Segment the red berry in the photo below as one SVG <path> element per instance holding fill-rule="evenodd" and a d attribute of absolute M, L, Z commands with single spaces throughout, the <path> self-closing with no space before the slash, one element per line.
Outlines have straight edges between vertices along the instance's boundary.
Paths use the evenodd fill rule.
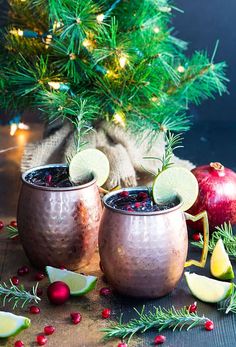
<path fill-rule="evenodd" d="M 44 279 L 45 277 L 44 273 L 40 272 L 39 272 L 35 274 L 35 279 L 36 281 L 40 281 Z"/>
<path fill-rule="evenodd" d="M 107 296 L 111 295 L 112 292 L 110 288 L 104 287 L 105 288 L 101 288 L 99 293 L 100 293 L 101 296 Z"/>
<path fill-rule="evenodd" d="M 136 202 L 134 205 L 135 208 L 140 208 L 142 205 L 142 203 L 140 202 Z"/>
<path fill-rule="evenodd" d="M 162 344 L 166 341 L 166 337 L 163 335 L 157 335 L 154 340 L 154 343 L 155 345 Z"/>
<path fill-rule="evenodd" d="M 4 225 L 3 221 L 0 221 L 0 230 L 3 229 Z"/>
<path fill-rule="evenodd" d="M 195 302 L 187 307 L 189 308 L 188 309 L 189 313 L 195 313 L 197 310 L 197 302 Z"/>
<path fill-rule="evenodd" d="M 124 191 L 120 192 L 119 196 L 120 194 L 120 197 L 125 198 L 129 196 L 129 192 L 127 191 Z"/>
<path fill-rule="evenodd" d="M 18 285 L 20 281 L 17 276 L 13 276 L 11 279 L 11 281 L 13 284 L 13 285 L 17 286 Z"/>
<path fill-rule="evenodd" d="M 119 347 L 127 347 L 127 344 L 123 342 L 121 342 L 116 346 Z"/>
<path fill-rule="evenodd" d="M 69 315 L 71 316 L 71 320 L 73 323 L 74 324 L 79 324 L 81 322 L 82 318 L 81 314 L 78 312 L 73 312 Z"/>
<path fill-rule="evenodd" d="M 111 309 L 107 308 L 105 308 L 102 312 L 102 318 L 106 319 L 110 318 L 111 314 Z"/>
<path fill-rule="evenodd" d="M 37 296 L 42 296 L 43 292 L 43 289 L 41 288 L 37 288 Z"/>
<path fill-rule="evenodd" d="M 53 326 L 45 326 L 44 329 L 44 333 L 47 335 L 52 335 L 55 331 L 55 327 Z"/>
<path fill-rule="evenodd" d="M 148 198 L 148 194 L 145 192 L 139 192 L 138 194 L 138 198 L 141 198 L 139 199 L 144 200 Z"/>
<path fill-rule="evenodd" d="M 200 233 L 195 233 L 192 235 L 192 239 L 197 242 L 200 241 Z"/>
<path fill-rule="evenodd" d="M 39 314 L 40 312 L 40 308 L 36 306 L 30 306 L 29 310 L 31 314 Z"/>
<path fill-rule="evenodd" d="M 19 340 L 17 340 L 14 345 L 14 347 L 23 347 L 24 345 L 23 341 Z"/>
<path fill-rule="evenodd" d="M 13 220 L 15 221 L 11 221 L 10 223 L 10 227 L 11 226 L 15 228 L 17 228 L 17 221 Z"/>
<path fill-rule="evenodd" d="M 45 345 L 47 342 L 47 337 L 43 335 L 38 335 L 36 338 L 36 342 L 37 342 L 39 346 Z"/>
<path fill-rule="evenodd" d="M 205 329 L 208 331 L 210 331 L 214 329 L 214 324 L 211 320 L 207 320 L 205 323 Z"/>

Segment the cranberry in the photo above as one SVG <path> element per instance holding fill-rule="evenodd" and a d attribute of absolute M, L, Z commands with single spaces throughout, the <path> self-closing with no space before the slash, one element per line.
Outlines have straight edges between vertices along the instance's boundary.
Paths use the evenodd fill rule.
<path fill-rule="evenodd" d="M 40 281 L 44 279 L 45 277 L 44 273 L 40 272 L 39 272 L 35 274 L 35 279 L 36 281 Z"/>
<path fill-rule="evenodd" d="M 0 230 L 3 229 L 4 225 L 3 221 L 0 221 Z"/>
<path fill-rule="evenodd" d="M 73 323 L 74 324 L 79 324 L 81 321 L 82 317 L 80 313 L 78 312 L 73 312 L 69 315 L 71 316 L 71 320 Z"/>
<path fill-rule="evenodd" d="M 43 335 L 39 335 L 36 337 L 36 341 L 39 346 L 42 346 L 46 344 L 47 342 L 47 337 Z"/>
<path fill-rule="evenodd" d="M 189 308 L 188 309 L 189 313 L 195 313 L 197 310 L 197 302 L 195 302 L 187 307 Z"/>
<path fill-rule="evenodd" d="M 47 335 L 52 335 L 55 331 L 55 327 L 53 326 L 45 326 L 44 329 L 44 333 Z"/>
<path fill-rule="evenodd" d="M 127 347 L 127 344 L 123 342 L 121 342 L 116 346 L 119 347 Z"/>
<path fill-rule="evenodd" d="M 105 308 L 102 312 L 102 318 L 106 319 L 110 318 L 111 314 L 111 309 L 107 308 Z"/>
<path fill-rule="evenodd" d="M 121 196 L 119 197 L 126 198 L 129 196 L 129 192 L 127 191 L 122 191 L 122 193 L 121 191 L 119 195 Z"/>
<path fill-rule="evenodd" d="M 10 223 L 10 227 L 11 226 L 15 228 L 17 228 L 17 221 L 13 220 L 15 221 L 11 221 Z"/>
<path fill-rule="evenodd" d="M 208 331 L 210 331 L 214 329 L 214 324 L 211 320 L 207 320 L 205 323 L 205 329 Z"/>
<path fill-rule="evenodd" d="M 195 233 L 192 235 L 192 239 L 197 242 L 200 241 L 200 233 Z"/>
<path fill-rule="evenodd" d="M 23 347 L 24 345 L 23 341 L 19 340 L 17 340 L 14 345 L 14 347 Z"/>
<path fill-rule="evenodd" d="M 138 198 L 141 198 L 139 199 L 144 200 L 148 198 L 148 194 L 145 192 L 139 192 L 138 194 Z"/>
<path fill-rule="evenodd" d="M 13 285 L 17 286 L 19 283 L 20 282 L 17 276 L 13 276 L 11 279 L 11 280 L 13 284 Z"/>
<path fill-rule="evenodd" d="M 112 292 L 110 288 L 106 287 L 102 288 L 101 288 L 99 293 L 100 293 L 101 296 L 107 296 L 111 295 Z"/>
<path fill-rule="evenodd" d="M 30 306 L 29 310 L 31 314 L 39 314 L 40 312 L 40 308 L 36 306 Z"/>
<path fill-rule="evenodd" d="M 37 296 L 42 296 L 43 292 L 43 289 L 41 288 L 37 288 Z"/>
<path fill-rule="evenodd" d="M 166 337 L 163 335 L 157 335 L 154 340 L 154 343 L 155 345 L 162 344 L 166 341 Z"/>

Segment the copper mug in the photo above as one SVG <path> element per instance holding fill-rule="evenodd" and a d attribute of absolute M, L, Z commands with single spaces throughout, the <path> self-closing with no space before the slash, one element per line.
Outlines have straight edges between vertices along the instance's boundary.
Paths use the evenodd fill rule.
<path fill-rule="evenodd" d="M 107 202 L 110 197 L 124 190 L 131 191 L 148 191 L 145 187 L 123 189 L 107 194 L 103 200 L 105 206 L 100 224 L 99 235 L 99 250 L 102 268 L 107 279 L 114 289 L 122 294 L 135 297 L 154 298 L 164 296 L 173 290 L 176 286 L 183 272 L 184 267 L 192 265 L 204 267 L 207 259 L 209 236 L 209 230 L 207 214 L 205 211 L 195 216 L 182 212 L 181 207 L 182 203 L 180 197 L 178 205 L 166 210 L 151 212 L 130 212 L 116 209 L 110 206 Z M 186 261 L 188 246 L 188 235 L 187 231 L 186 220 L 197 221 L 203 219 L 204 235 L 204 245 L 200 261 L 194 260 L 190 260 Z"/>
<path fill-rule="evenodd" d="M 25 252 L 32 264 L 39 268 L 43 268 L 47 265 L 51 265 L 57 267 L 63 266 L 68 269 L 75 270 L 87 264 L 91 259 L 97 246 L 99 224 L 102 210 L 99 192 L 95 178 L 85 184 L 78 186 L 57 188 L 51 187 L 44 187 L 36 185 L 27 181 L 26 176 L 33 171 L 44 168 L 61 167 L 66 167 L 65 163 L 38 167 L 27 171 L 22 176 L 22 185 L 18 205 L 18 212 L 17 221 L 20 238 Z"/>

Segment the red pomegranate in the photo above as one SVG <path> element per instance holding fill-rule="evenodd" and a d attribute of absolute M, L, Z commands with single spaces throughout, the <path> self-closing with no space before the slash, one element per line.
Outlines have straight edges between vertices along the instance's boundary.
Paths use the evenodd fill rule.
<path fill-rule="evenodd" d="M 200 166 L 193 169 L 192 172 L 198 180 L 199 186 L 199 192 L 197 200 L 188 212 L 195 215 L 202 211 L 207 210 L 208 215 L 210 231 L 214 231 L 215 227 L 229 221 L 233 224 L 236 224 L 236 173 L 217 162 L 208 165 Z M 190 222 L 189 225 L 195 230 L 202 231 L 202 223 L 199 222 L 195 223 Z"/>

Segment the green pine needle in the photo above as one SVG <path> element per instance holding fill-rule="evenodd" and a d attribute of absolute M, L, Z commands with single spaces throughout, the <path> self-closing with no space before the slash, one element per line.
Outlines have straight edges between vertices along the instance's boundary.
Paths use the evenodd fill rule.
<path fill-rule="evenodd" d="M 236 288 L 235 283 L 233 287 L 233 291 L 232 293 L 227 299 L 220 302 L 218 310 L 222 310 L 227 314 L 231 312 L 232 313 L 236 314 Z"/>
<path fill-rule="evenodd" d="M 19 236 L 19 233 L 17 228 L 10 225 L 9 225 L 4 228 L 6 229 L 8 236 L 8 238 L 13 239 L 18 236 Z"/>
<path fill-rule="evenodd" d="M 182 330 L 184 327 L 188 330 L 198 325 L 204 324 L 208 319 L 204 315 L 200 316 L 195 313 L 190 313 L 186 307 L 182 308 L 178 310 L 173 307 L 169 309 L 159 307 L 155 308 L 154 312 L 145 313 L 145 305 L 139 313 L 135 308 L 138 318 L 131 319 L 128 323 L 122 323 L 122 317 L 118 323 L 111 323 L 109 327 L 102 329 L 103 332 L 105 332 L 104 338 L 105 340 L 115 338 L 119 338 L 123 339 L 129 336 L 129 341 L 136 333 L 144 333 L 148 330 L 152 329 L 156 329 L 160 332 L 165 329 L 178 330 Z"/>

